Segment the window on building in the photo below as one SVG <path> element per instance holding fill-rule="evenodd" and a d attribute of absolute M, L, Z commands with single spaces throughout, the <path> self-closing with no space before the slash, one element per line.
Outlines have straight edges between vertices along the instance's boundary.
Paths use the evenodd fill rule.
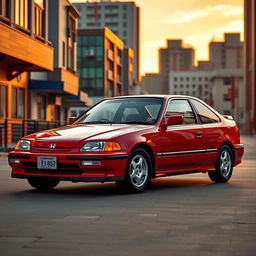
<path fill-rule="evenodd" d="M 37 98 L 37 119 L 40 120 L 45 120 L 46 118 L 46 96 L 42 95 L 38 95 Z"/>
<path fill-rule="evenodd" d="M 8 100 L 7 93 L 7 86 L 1 85 L 0 86 L 0 118 L 7 118 L 7 98 Z"/>
<path fill-rule="evenodd" d="M 34 0 L 34 9 L 35 15 L 34 13 L 35 30 L 35 35 L 40 36 L 38 37 L 43 37 L 43 26 L 44 22 L 43 21 L 44 5 L 44 1 L 42 0 Z"/>
<path fill-rule="evenodd" d="M 224 82 L 224 85 L 230 85 L 231 83 L 230 78 L 225 78 L 223 82 Z"/>
<path fill-rule="evenodd" d="M 186 77 L 186 81 L 189 81 L 191 79 L 188 77 Z"/>
<path fill-rule="evenodd" d="M 76 59 L 75 52 L 75 42 L 77 41 L 76 36 L 77 38 L 77 32 L 75 22 L 75 18 L 70 14 L 69 13 L 68 20 L 68 37 L 70 38 L 70 42 L 68 46 L 68 55 L 67 57 L 68 61 L 67 66 L 69 70 L 74 71 L 75 71 L 75 57 Z"/>
<path fill-rule="evenodd" d="M 183 81 L 183 77 L 180 77 L 180 81 Z"/>
<path fill-rule="evenodd" d="M 0 0 L 0 16 L 5 16 L 3 17 L 9 18 L 10 2 L 9 0 Z"/>
<path fill-rule="evenodd" d="M 214 113 L 207 107 L 200 102 L 196 100 L 191 100 L 197 111 L 199 117 L 202 123 L 206 124 L 207 123 L 212 123 L 219 122 L 220 120 L 218 116 Z"/>
<path fill-rule="evenodd" d="M 174 81 L 177 81 L 177 77 L 174 77 Z"/>
<path fill-rule="evenodd" d="M 28 0 L 15 0 L 14 4 L 15 18 L 15 20 L 14 18 L 16 24 L 26 29 L 28 29 Z"/>
<path fill-rule="evenodd" d="M 183 84 L 180 84 L 180 88 L 183 88 Z"/>
<path fill-rule="evenodd" d="M 223 96 L 223 100 L 226 101 L 231 101 L 230 96 L 228 94 L 224 94 Z"/>
<path fill-rule="evenodd" d="M 24 88 L 12 87 L 12 118 L 21 119 L 25 118 L 24 117 L 25 109 L 25 92 Z"/>
<path fill-rule="evenodd" d="M 202 78 L 200 77 L 198 77 L 198 81 L 202 81 Z"/>
<path fill-rule="evenodd" d="M 64 68 L 66 64 L 66 45 L 64 41 L 62 43 L 62 57 L 63 63 L 62 64 Z"/>
<path fill-rule="evenodd" d="M 174 84 L 174 88 L 177 88 L 177 84 Z"/>
<path fill-rule="evenodd" d="M 17 113 L 18 109 L 17 110 L 18 103 L 17 105 L 18 99 L 18 95 L 17 97 L 18 92 L 18 88 L 14 87 L 12 89 L 12 118 L 18 118 L 18 111 Z"/>
<path fill-rule="evenodd" d="M 173 115 L 182 115 L 184 119 L 183 124 L 195 124 L 196 122 L 195 116 L 191 107 L 188 101 L 186 100 L 171 100 L 168 104 L 167 110 L 165 114 L 165 116 L 166 118 Z"/>

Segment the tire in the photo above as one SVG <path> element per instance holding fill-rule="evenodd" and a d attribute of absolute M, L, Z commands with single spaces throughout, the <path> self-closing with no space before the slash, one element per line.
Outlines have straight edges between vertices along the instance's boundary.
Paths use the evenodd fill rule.
<path fill-rule="evenodd" d="M 40 190 L 50 190 L 57 186 L 58 185 L 60 181 L 57 179 L 44 178 L 40 178 L 32 177 L 34 178 L 29 178 L 27 179 L 29 184 L 34 188 Z"/>
<path fill-rule="evenodd" d="M 117 181 L 116 183 L 118 188 L 124 190 L 128 192 L 137 193 L 144 192 L 151 178 L 152 168 L 152 166 L 150 158 L 147 152 L 143 149 L 135 149 L 131 154 L 129 157 L 127 164 L 126 170 L 125 181 Z"/>
<path fill-rule="evenodd" d="M 229 146 L 225 145 L 223 146 L 222 146 L 219 152 L 217 160 L 215 166 L 215 170 L 213 171 L 208 172 L 208 175 L 211 180 L 216 183 L 225 183 L 231 178 L 233 170 L 233 155 L 231 150 Z"/>

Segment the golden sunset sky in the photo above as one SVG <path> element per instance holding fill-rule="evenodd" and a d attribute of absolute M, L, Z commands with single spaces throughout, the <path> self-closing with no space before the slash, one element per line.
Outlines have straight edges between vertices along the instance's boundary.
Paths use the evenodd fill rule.
<path fill-rule="evenodd" d="M 203 60 L 208 59 L 208 45 L 211 40 L 217 41 L 222 40 L 224 32 L 241 32 L 241 38 L 243 41 L 243 0 L 135 0 L 136 4 L 140 7 L 141 11 L 141 75 L 147 72 L 158 72 L 158 48 L 166 46 L 166 39 L 182 39 L 185 44 L 193 46 L 196 50 L 196 60 Z M 71 0 L 71 2 L 86 2 L 83 0 Z"/>

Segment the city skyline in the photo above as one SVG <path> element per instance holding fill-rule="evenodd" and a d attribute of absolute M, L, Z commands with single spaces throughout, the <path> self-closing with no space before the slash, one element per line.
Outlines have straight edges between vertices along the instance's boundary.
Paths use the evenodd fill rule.
<path fill-rule="evenodd" d="M 240 32 L 243 41 L 243 0 L 208 0 L 210 1 L 199 0 L 195 1 L 191 0 L 182 0 L 178 2 L 173 0 L 161 0 L 161 5 L 159 0 L 147 0 L 145 5 L 145 0 L 135 0 L 136 4 L 141 8 L 141 75 L 147 72 L 158 72 L 158 64 L 157 59 L 158 53 L 158 49 L 166 46 L 166 39 L 175 38 L 179 38 L 183 39 L 184 43 L 193 46 L 196 51 L 196 60 L 204 60 L 208 59 L 208 45 L 211 40 L 223 40 L 223 36 L 224 32 Z M 71 0 L 71 2 L 86 2 L 83 0 Z"/>

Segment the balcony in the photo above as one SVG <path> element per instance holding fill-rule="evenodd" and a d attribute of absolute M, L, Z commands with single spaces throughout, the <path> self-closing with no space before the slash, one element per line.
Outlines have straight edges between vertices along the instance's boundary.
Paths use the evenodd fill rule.
<path fill-rule="evenodd" d="M 108 59 L 112 60 L 113 62 L 114 60 L 114 52 L 110 49 L 107 50 L 107 55 Z"/>
<path fill-rule="evenodd" d="M 114 72 L 112 70 L 108 70 L 106 71 L 107 73 L 107 79 L 113 81 L 114 79 Z"/>
<path fill-rule="evenodd" d="M 9 25 L 5 24 L 0 21 L 0 29 L 1 33 L 0 42 L 0 59 L 7 62 L 9 68 L 8 73 L 10 74 L 8 80 L 14 79 L 13 71 L 19 73 L 26 71 L 53 71 L 53 48 L 46 44 L 37 40 L 26 34 L 18 30 L 13 28 Z"/>
<path fill-rule="evenodd" d="M 30 87 L 29 85 L 30 90 L 34 90 L 43 91 L 47 90 L 47 92 L 55 93 L 57 95 L 78 95 L 78 90 L 79 82 L 78 84 L 79 79 L 77 75 L 71 72 L 61 68 L 59 69 L 55 69 L 55 71 L 53 72 L 49 72 L 48 75 L 48 80 L 37 80 L 35 79 L 30 81 Z"/>

